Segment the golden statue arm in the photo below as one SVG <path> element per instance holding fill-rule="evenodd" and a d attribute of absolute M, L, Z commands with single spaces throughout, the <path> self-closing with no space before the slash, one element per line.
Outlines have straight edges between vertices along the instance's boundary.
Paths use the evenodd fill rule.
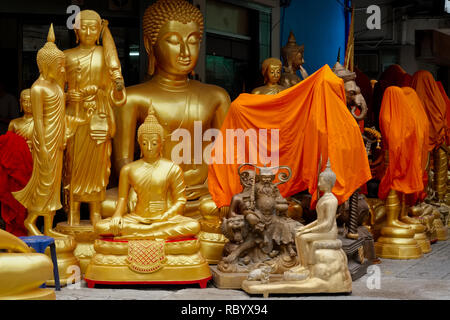
<path fill-rule="evenodd" d="M 172 196 L 174 200 L 174 204 L 163 214 L 162 220 L 166 220 L 174 216 L 183 214 L 184 210 L 187 200 L 185 195 L 185 191 L 186 187 L 183 178 L 183 174 L 182 170 L 178 166 L 174 166 L 171 170 L 169 177 L 169 181 L 171 188 Z"/>
<path fill-rule="evenodd" d="M 220 101 L 215 113 L 214 118 L 212 123 L 212 127 L 215 128 L 220 129 L 224 121 L 229 109 L 231 102 L 229 95 L 222 89 L 224 93 L 220 95 Z"/>
<path fill-rule="evenodd" d="M 22 253 L 28 253 L 32 252 L 30 248 L 23 241 L 11 234 L 5 231 L 0 229 L 0 249 L 10 250 L 10 251 Z"/>
<path fill-rule="evenodd" d="M 127 213 L 127 205 L 128 197 L 131 185 L 130 186 L 129 177 L 129 168 L 130 167 L 127 166 L 123 167 L 120 173 L 118 191 L 118 200 L 115 212 L 114 211 L 113 217 L 121 217 L 125 214 Z"/>

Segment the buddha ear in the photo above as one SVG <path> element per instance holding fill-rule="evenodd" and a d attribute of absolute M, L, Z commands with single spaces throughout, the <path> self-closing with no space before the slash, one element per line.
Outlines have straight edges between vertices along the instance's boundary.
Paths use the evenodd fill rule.
<path fill-rule="evenodd" d="M 149 59 L 148 60 L 148 75 L 152 76 L 154 74 L 155 70 L 156 59 L 155 58 L 152 43 L 151 45 L 151 41 L 148 37 L 144 35 L 144 45 Z"/>

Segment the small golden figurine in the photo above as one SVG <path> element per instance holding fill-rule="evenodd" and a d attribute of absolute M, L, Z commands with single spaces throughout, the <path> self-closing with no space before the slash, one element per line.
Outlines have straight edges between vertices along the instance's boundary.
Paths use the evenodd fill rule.
<path fill-rule="evenodd" d="M 183 281 L 185 283 L 198 283 L 204 288 L 211 275 L 207 262 L 200 253 L 200 241 L 195 237 L 200 231 L 200 224 L 194 219 L 183 216 L 186 203 L 185 190 L 186 189 L 181 168 L 173 162 L 162 157 L 164 138 L 163 128 L 157 121 L 153 108 L 150 108 L 148 117 L 138 130 L 138 140 L 142 153 L 142 158 L 126 165 L 122 168 L 119 180 L 119 199 L 113 217 L 102 220 L 95 225 L 95 231 L 101 238 L 95 242 L 95 254 L 88 265 L 85 278 L 91 288 L 97 283 L 142 283 Z M 136 203 L 131 202 L 132 194 L 137 198 Z"/>
<path fill-rule="evenodd" d="M 53 276 L 53 266 L 52 261 L 48 256 L 39 253 L 35 253 L 23 241 L 11 234 L 5 231 L 0 229 L 0 296 L 0 300 L 56 300 L 54 289 L 43 289 L 39 288 L 44 282 Z M 1 252 L 3 250 L 8 250 L 8 252 Z"/>
<path fill-rule="evenodd" d="M 304 45 L 298 45 L 296 41 L 295 36 L 291 30 L 288 40 L 287 44 L 282 48 L 281 52 L 284 64 L 283 72 L 281 76 L 281 80 L 280 84 L 284 87 L 288 88 L 293 86 L 300 82 L 301 78 L 297 74 L 298 69 L 305 80 L 308 76 L 307 72 L 302 65 L 304 64 Z"/>
<path fill-rule="evenodd" d="M 21 92 L 20 98 L 20 102 L 21 112 L 23 109 L 24 116 L 20 118 L 14 119 L 9 124 L 8 130 L 17 134 L 25 139 L 31 152 L 32 152 L 32 138 L 34 125 L 33 118 L 31 102 L 31 89 L 26 89 Z"/>
<path fill-rule="evenodd" d="M 39 79 L 33 84 L 31 91 L 34 126 L 33 137 L 33 170 L 31 179 L 23 190 L 11 193 L 28 211 L 28 215 L 25 221 L 25 226 L 31 235 L 41 235 L 35 224 L 37 217 L 44 216 L 44 234 L 57 238 L 66 238 L 66 235 L 57 232 L 52 229 L 55 212 L 62 207 L 60 200 L 60 192 L 63 158 L 65 130 L 65 122 L 64 107 L 65 99 L 63 90 L 59 84 L 64 83 L 65 63 L 65 57 L 63 52 L 54 44 L 55 38 L 52 24 L 50 28 L 46 45 L 37 53 L 37 61 L 40 73 Z"/>
<path fill-rule="evenodd" d="M 109 30 L 107 21 L 102 19 L 95 11 L 89 10 L 79 12 L 79 29 L 74 28 L 79 46 L 65 51 L 68 88 L 67 115 L 73 115 L 78 112 L 80 117 L 84 122 L 79 125 L 73 137 L 68 140 L 67 149 L 65 157 L 65 171 L 64 184 L 66 200 L 69 204 L 68 217 L 68 224 L 71 226 L 80 224 L 80 203 L 85 202 L 89 203 L 91 223 L 94 224 L 101 219 L 101 203 L 105 198 L 106 187 L 109 181 L 110 172 L 111 140 L 114 136 L 116 129 L 115 119 L 112 107 L 120 107 L 126 103 L 126 93 L 120 65 L 114 41 Z M 102 45 L 98 44 L 102 37 Z"/>
<path fill-rule="evenodd" d="M 243 282 L 242 287 L 246 292 L 253 294 L 263 294 L 267 297 L 269 293 L 348 293 L 352 291 L 352 280 L 347 264 L 347 257 L 342 248 L 342 242 L 337 237 L 336 213 L 338 201 L 332 192 L 336 179 L 336 174 L 332 171 L 328 160 L 326 169 L 319 175 L 318 188 L 323 194 L 318 201 L 316 206 L 317 220 L 305 226 L 298 228 L 295 239 L 297 248 L 299 264 L 284 273 L 284 280 L 265 281 L 250 279 Z"/>
<path fill-rule="evenodd" d="M 127 102 L 124 107 L 116 109 L 117 133 L 114 139 L 113 157 L 117 171 L 134 160 L 135 141 L 137 125 L 143 122 L 151 105 L 168 138 L 164 145 L 163 156 L 168 159 L 172 159 L 172 151 L 176 152 L 176 147 L 180 142 L 179 138 L 173 139 L 169 138 L 181 128 L 189 133 L 192 150 L 190 159 L 180 164 L 184 174 L 187 201 L 185 215 L 200 220 L 202 232 L 199 236 L 202 242 L 202 250 L 207 260 L 213 263 L 219 261 L 226 238 L 220 233 L 220 223 L 225 211 L 217 208 L 209 193 L 207 184 L 208 168 L 206 161 L 202 157 L 203 152 L 211 142 L 205 141 L 200 142 L 193 139 L 212 128 L 220 128 L 230 107 L 230 98 L 226 91 L 219 87 L 202 83 L 188 78 L 197 64 L 204 27 L 203 15 L 199 9 L 185 0 L 159 0 L 146 9 L 143 19 L 143 34 L 145 47 L 149 58 L 148 74 L 153 77 L 147 82 L 127 88 Z M 114 211 L 116 199 L 111 198 L 104 202 L 103 209 L 104 216 L 110 216 Z M 193 130 L 201 124 L 201 130 Z"/>
<path fill-rule="evenodd" d="M 281 78 L 281 74 L 282 64 L 280 60 L 276 58 L 269 58 L 263 61 L 262 68 L 262 73 L 264 80 L 265 85 L 254 89 L 251 94 L 258 94 L 273 95 L 278 93 L 286 89 L 286 88 L 280 85 L 279 84 Z"/>

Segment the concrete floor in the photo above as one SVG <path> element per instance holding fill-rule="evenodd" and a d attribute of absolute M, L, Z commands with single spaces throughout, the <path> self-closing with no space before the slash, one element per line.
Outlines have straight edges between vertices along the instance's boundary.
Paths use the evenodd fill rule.
<path fill-rule="evenodd" d="M 351 295 L 275 296 L 270 296 L 269 299 L 306 300 L 317 299 L 324 300 L 340 300 L 369 299 L 373 300 L 396 299 L 443 299 L 450 300 L 450 240 L 439 242 L 432 245 L 432 252 L 420 259 L 412 260 L 396 260 L 382 259 L 382 263 L 375 266 L 375 271 L 371 275 L 367 275 L 353 282 L 353 291 Z M 104 286 L 90 290 L 83 281 L 79 289 L 64 288 L 60 291 L 56 292 L 57 300 L 239 300 L 262 299 L 262 296 L 251 296 L 240 290 L 225 290 L 216 288 L 211 280 L 207 289 L 200 289 L 197 285 L 181 286 L 150 286 L 144 287 L 140 286 L 110 287 Z"/>

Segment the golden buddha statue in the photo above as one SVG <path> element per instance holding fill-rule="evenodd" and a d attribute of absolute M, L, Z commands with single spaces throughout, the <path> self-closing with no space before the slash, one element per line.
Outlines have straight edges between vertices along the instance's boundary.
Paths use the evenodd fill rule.
<path fill-rule="evenodd" d="M 43 289 L 39 288 L 45 281 L 52 277 L 53 273 L 53 265 L 51 259 L 47 256 L 43 254 L 33 252 L 23 241 L 11 234 L 5 231 L 0 229 L 0 300 L 56 300 L 55 294 L 53 289 Z M 1 252 L 1 250 L 7 250 L 10 252 Z"/>
<path fill-rule="evenodd" d="M 80 203 L 85 202 L 89 203 L 90 215 L 92 226 L 101 219 L 101 203 L 105 198 L 106 187 L 109 181 L 110 170 L 111 140 L 115 133 L 115 121 L 112 106 L 116 107 L 124 105 L 126 101 L 126 93 L 119 60 L 114 41 L 109 30 L 107 21 L 102 19 L 95 11 L 85 10 L 80 12 L 76 20 L 80 24 L 79 29 L 74 28 L 79 46 L 65 51 L 68 89 L 66 113 L 73 116 L 77 111 L 84 123 L 79 125 L 73 137 L 68 142 L 65 158 L 66 174 L 64 178 L 65 194 L 70 207 L 68 214 L 68 224 L 72 226 L 80 224 Z M 103 45 L 99 45 L 101 35 Z"/>
<path fill-rule="evenodd" d="M 199 282 L 202 288 L 211 277 L 208 264 L 200 252 L 200 242 L 195 237 L 200 231 L 200 224 L 194 219 L 182 215 L 186 206 L 185 186 L 182 168 L 175 163 L 162 157 L 164 141 L 164 130 L 156 118 L 154 109 L 150 108 L 146 121 L 138 128 L 138 140 L 143 157 L 124 166 L 120 173 L 117 205 L 114 215 L 110 218 L 102 220 L 95 225 L 95 231 L 101 238 L 95 242 L 95 254 L 86 271 L 86 280 L 91 288 L 97 282 L 144 282 L 161 281 L 165 282 L 178 281 Z M 128 212 L 129 199 L 133 193 L 137 196 L 136 205 L 132 204 L 132 212 Z M 114 255 L 116 259 L 107 258 Z M 121 263 L 122 258 L 126 261 Z"/>
<path fill-rule="evenodd" d="M 17 134 L 25 139 L 31 152 L 32 152 L 32 141 L 33 129 L 34 125 L 31 104 L 31 89 L 26 89 L 21 92 L 20 98 L 20 102 L 21 112 L 23 109 L 24 116 L 20 118 L 14 119 L 9 124 L 8 130 Z"/>
<path fill-rule="evenodd" d="M 223 88 L 188 79 L 188 75 L 194 70 L 199 56 L 200 44 L 203 33 L 203 16 L 200 10 L 185 0 L 159 0 L 146 9 L 143 19 L 144 44 L 149 58 L 148 74 L 153 77 L 147 82 L 127 88 L 127 102 L 124 107 L 115 109 L 117 124 L 117 133 L 113 141 L 114 145 L 113 152 L 116 170 L 133 161 L 135 145 L 136 126 L 145 119 L 152 104 L 157 118 L 163 127 L 165 134 L 172 138 L 167 140 L 163 148 L 163 157 L 172 159 L 172 151 L 177 152 L 176 147 L 180 142 L 172 136 L 179 133 L 178 129 L 183 129 L 190 133 L 191 156 L 189 164 L 186 160 L 180 165 L 184 173 L 187 200 L 185 216 L 201 218 L 202 233 L 198 236 L 202 239 L 202 249 L 206 258 L 213 263 L 220 259 L 223 246 L 226 240 L 220 232 L 220 225 L 224 210 L 219 210 L 212 200 L 208 190 L 207 178 L 208 174 L 207 165 L 201 156 L 203 151 L 209 144 L 198 138 L 208 129 L 220 127 L 228 111 L 230 100 L 229 96 Z M 110 216 L 115 209 L 115 199 L 111 198 L 103 204 L 103 216 Z M 194 130 L 198 124 L 202 124 L 200 130 Z"/>
<path fill-rule="evenodd" d="M 42 235 L 34 223 L 39 216 L 44 216 L 44 234 L 57 238 L 66 238 L 66 236 L 53 230 L 53 220 L 56 210 L 61 209 L 60 194 L 60 186 L 62 171 L 65 130 L 64 104 L 65 100 L 64 93 L 60 84 L 64 82 L 65 66 L 65 57 L 63 52 L 59 50 L 54 43 L 55 39 L 52 24 L 45 46 L 37 53 L 37 61 L 40 73 L 39 79 L 35 81 L 31 89 L 31 107 L 33 111 L 33 117 L 34 125 L 32 146 L 33 152 L 33 171 L 30 180 L 23 190 L 11 193 L 28 211 L 28 215 L 24 223 L 30 235 Z"/>
<path fill-rule="evenodd" d="M 102 236 L 112 235 L 116 239 L 167 239 L 192 236 L 196 235 L 200 230 L 200 225 L 196 220 L 182 216 L 186 204 L 185 187 L 183 172 L 180 167 L 171 161 L 161 157 L 163 144 L 164 130 L 155 117 L 153 108 L 151 108 L 145 122 L 138 129 L 138 139 L 143 156 L 140 160 L 135 161 L 124 166 L 120 172 L 118 203 L 113 217 L 98 222 L 95 226 L 96 233 Z M 133 213 L 127 213 L 130 187 L 137 193 L 137 203 Z"/>
<path fill-rule="evenodd" d="M 55 38 L 52 24 L 49 32 L 48 41 L 43 48 L 38 51 L 37 60 L 40 73 L 39 79 L 35 81 L 31 88 L 31 107 L 33 111 L 34 126 L 32 139 L 33 161 L 33 169 L 31 178 L 25 188 L 20 191 L 11 193 L 28 211 L 28 215 L 24 222 L 29 235 L 43 235 L 34 224 L 39 216 L 44 216 L 44 234 L 55 238 L 55 244 L 58 257 L 58 266 L 61 284 L 65 284 L 72 275 L 67 267 L 79 264 L 73 253 L 76 243 L 73 237 L 53 230 L 53 221 L 56 211 L 62 208 L 60 197 L 60 192 L 63 163 L 63 156 L 66 140 L 70 137 L 78 122 L 77 116 L 65 117 L 65 97 L 62 86 L 65 81 L 65 54 L 58 49 L 54 42 Z"/>
<path fill-rule="evenodd" d="M 279 82 L 281 77 L 281 72 L 282 64 L 280 60 L 276 58 L 269 58 L 263 61 L 262 68 L 262 73 L 264 80 L 265 85 L 254 89 L 251 94 L 258 94 L 273 95 L 278 93 L 286 89 L 286 88 L 280 85 L 279 86 Z"/>
<path fill-rule="evenodd" d="M 288 40 L 287 44 L 283 47 L 281 51 L 282 57 L 284 64 L 283 72 L 281 76 L 281 85 L 287 88 L 291 87 L 295 85 L 301 81 L 301 78 L 296 74 L 299 70 L 304 80 L 309 76 L 307 72 L 302 65 L 304 64 L 304 45 L 298 45 L 296 41 L 295 36 L 291 30 Z"/>
<path fill-rule="evenodd" d="M 267 297 L 269 293 L 348 293 L 352 291 L 352 279 L 347 264 L 347 257 L 342 248 L 342 241 L 337 239 L 338 231 L 336 220 L 336 213 L 338 205 L 338 200 L 331 191 L 336 181 L 336 175 L 331 169 L 329 160 L 326 169 L 319 175 L 318 188 L 323 194 L 318 201 L 316 206 L 317 220 L 305 226 L 298 227 L 295 239 L 299 264 L 284 273 L 283 280 L 267 281 L 247 280 L 242 283 L 242 288 L 247 292 L 253 294 L 262 294 Z"/>

